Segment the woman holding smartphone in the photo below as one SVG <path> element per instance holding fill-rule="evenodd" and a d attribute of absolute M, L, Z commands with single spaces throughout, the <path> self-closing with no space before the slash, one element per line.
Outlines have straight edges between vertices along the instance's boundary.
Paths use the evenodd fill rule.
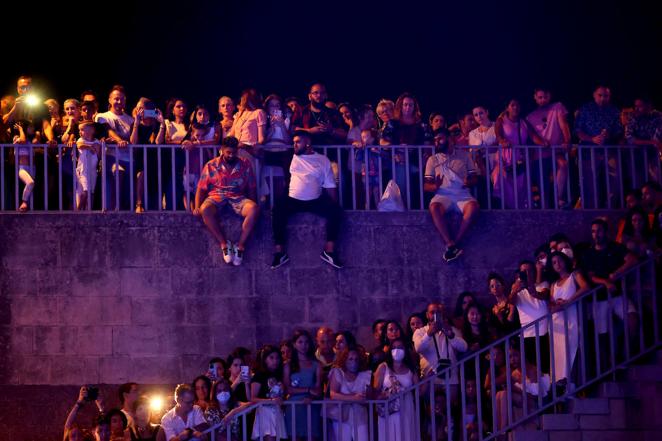
<path fill-rule="evenodd" d="M 243 357 L 235 351 L 228 357 L 229 373 L 229 379 L 233 395 L 239 403 L 249 402 L 251 399 L 250 383 L 251 379 L 249 368 Z"/>

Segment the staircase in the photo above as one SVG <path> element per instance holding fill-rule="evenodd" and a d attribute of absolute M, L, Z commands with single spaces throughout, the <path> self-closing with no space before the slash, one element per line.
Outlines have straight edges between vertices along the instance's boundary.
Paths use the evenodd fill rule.
<path fill-rule="evenodd" d="M 634 365 L 622 371 L 624 380 L 620 381 L 607 381 L 599 384 L 594 398 L 576 398 L 569 401 L 567 413 L 547 414 L 541 416 L 542 430 L 513 430 L 513 441 L 581 441 L 662 440 L 662 352 L 658 352 L 649 364 Z"/>

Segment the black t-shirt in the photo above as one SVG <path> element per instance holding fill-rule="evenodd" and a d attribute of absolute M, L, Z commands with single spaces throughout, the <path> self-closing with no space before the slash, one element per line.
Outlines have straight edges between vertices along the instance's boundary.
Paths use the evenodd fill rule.
<path fill-rule="evenodd" d="M 612 273 L 624 264 L 626 256 L 628 252 L 624 245 L 614 242 L 608 242 L 605 248 L 597 251 L 594 246 L 589 247 L 583 254 L 580 266 L 588 276 L 596 276 L 602 278 L 607 278 Z"/>
<path fill-rule="evenodd" d="M 159 124 L 157 123 L 148 125 L 144 125 L 137 122 L 133 123 L 138 125 L 138 144 L 152 144 L 151 139 L 154 134 L 154 144 L 159 131 Z"/>
<path fill-rule="evenodd" d="M 269 395 L 273 386 L 278 383 L 282 383 L 282 379 L 277 377 L 274 373 L 270 372 L 258 372 L 251 378 L 251 383 L 257 383 L 261 386 L 258 392 L 258 398 L 273 398 Z M 284 394 L 283 390 L 280 391 Z"/>
<path fill-rule="evenodd" d="M 292 121 L 291 127 L 312 128 L 320 124 L 326 124 L 331 126 L 334 130 L 343 127 L 342 119 L 337 111 L 324 107 L 318 112 L 312 111 L 310 104 L 304 108 L 300 117 Z M 324 133 L 320 134 L 311 134 L 312 145 L 325 145 L 340 144 L 345 142 L 345 140 L 335 138 L 332 133 Z"/>

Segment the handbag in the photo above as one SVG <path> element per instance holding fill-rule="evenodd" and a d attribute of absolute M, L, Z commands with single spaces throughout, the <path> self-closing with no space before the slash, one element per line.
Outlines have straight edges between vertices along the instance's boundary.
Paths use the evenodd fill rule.
<path fill-rule="evenodd" d="M 447 368 L 451 366 L 452 364 L 448 347 L 449 345 L 448 341 L 448 337 L 444 334 L 445 339 L 446 343 L 446 347 L 447 351 L 446 358 L 441 358 L 439 351 L 436 335 L 434 336 L 433 340 L 436 352 L 438 359 L 437 365 L 435 368 L 435 374 L 439 375 Z"/>
<path fill-rule="evenodd" d="M 389 399 L 386 406 L 383 404 L 379 404 L 376 406 L 376 410 L 379 417 L 386 417 L 386 407 L 389 415 L 393 414 L 400 411 L 401 405 L 400 397 L 399 396 L 393 399 Z M 392 385 L 384 390 L 389 396 L 397 394 L 400 392 L 401 387 L 400 383 L 395 375 L 390 375 Z"/>

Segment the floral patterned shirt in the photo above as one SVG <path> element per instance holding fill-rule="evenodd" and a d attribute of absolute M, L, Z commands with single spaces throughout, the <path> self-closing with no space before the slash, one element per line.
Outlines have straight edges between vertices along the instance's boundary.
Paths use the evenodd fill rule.
<path fill-rule="evenodd" d="M 225 199 L 234 199 L 248 196 L 256 187 L 256 183 L 254 173 L 250 161 L 239 157 L 233 166 L 231 166 L 219 156 L 205 164 L 198 185 L 199 189 L 208 193 L 207 198 L 211 199 L 215 202 L 220 202 Z"/>

